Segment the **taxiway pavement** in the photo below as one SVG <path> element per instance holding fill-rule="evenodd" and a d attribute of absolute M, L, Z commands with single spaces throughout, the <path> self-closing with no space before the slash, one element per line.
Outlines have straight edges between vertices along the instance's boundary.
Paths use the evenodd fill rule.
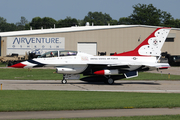
<path fill-rule="evenodd" d="M 142 109 L 115 109 L 97 110 L 82 110 L 64 111 L 42 111 L 24 112 L 0 112 L 0 120 L 13 119 L 38 119 L 42 118 L 46 119 L 51 118 L 79 118 L 96 117 L 114 117 L 131 116 L 142 116 L 159 115 L 175 115 L 180 114 L 180 108 L 144 108 Z"/>
<path fill-rule="evenodd" d="M 78 80 L 69 80 L 67 84 L 62 84 L 60 80 L 0 80 L 0 85 L 2 82 L 2 90 L 55 90 L 74 91 L 100 91 L 127 92 L 143 92 L 162 93 L 180 93 L 180 81 L 136 81 L 129 81 L 131 80 L 121 81 L 122 80 L 116 81 L 113 85 L 109 85 L 102 83 L 104 82 L 86 82 Z"/>

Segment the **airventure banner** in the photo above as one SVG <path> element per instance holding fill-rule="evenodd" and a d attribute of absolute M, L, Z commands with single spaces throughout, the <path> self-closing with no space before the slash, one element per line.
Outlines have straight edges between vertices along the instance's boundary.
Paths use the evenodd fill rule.
<path fill-rule="evenodd" d="M 7 55 L 14 53 L 16 53 L 20 55 L 25 55 L 25 52 L 30 53 L 28 52 L 33 53 L 37 53 L 35 54 L 40 55 L 48 51 L 57 50 L 64 50 L 65 48 L 65 38 L 63 37 L 7 37 Z"/>

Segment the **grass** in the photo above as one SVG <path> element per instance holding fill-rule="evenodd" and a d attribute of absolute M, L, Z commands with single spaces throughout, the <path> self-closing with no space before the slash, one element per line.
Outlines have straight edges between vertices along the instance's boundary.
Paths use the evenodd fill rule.
<path fill-rule="evenodd" d="M 33 69 L 30 71 L 27 70 L 29 69 L 6 69 L 0 68 L 0 79 L 7 80 L 61 80 L 63 78 L 62 74 L 57 74 L 55 73 L 55 69 Z M 138 77 L 133 78 L 129 79 L 123 79 L 126 80 L 180 80 L 180 75 L 171 75 L 169 79 L 167 74 L 158 74 L 154 73 L 140 72 Z M 81 77 L 83 77 L 82 74 Z"/>
<path fill-rule="evenodd" d="M 66 91 L 29 91 L 19 90 L 15 91 L 11 90 L 4 90 L 0 91 L 0 112 L 5 111 L 47 111 L 68 110 L 75 110 L 96 109 L 121 109 L 142 108 L 167 108 L 180 107 L 180 94 L 173 93 L 169 94 L 161 93 L 134 93 L 112 92 L 94 92 Z"/>
<path fill-rule="evenodd" d="M 0 67 L 6 67 L 7 63 L 0 62 Z"/>
<path fill-rule="evenodd" d="M 161 115 L 159 116 L 137 116 L 123 117 L 107 117 L 93 118 L 64 118 L 50 119 L 44 119 L 47 120 L 63 120 L 61 119 L 66 120 L 178 120 L 180 119 L 180 115 Z M 29 119 L 32 120 L 43 120 L 41 119 Z"/>
<path fill-rule="evenodd" d="M 33 69 L 30 71 L 27 70 L 29 69 L 5 69 L 1 68 L 0 71 L 0 79 L 9 80 L 7 79 L 14 80 L 57 80 L 62 79 L 63 75 L 62 77 L 62 74 L 57 74 L 52 72 L 55 72 L 55 69 Z"/>

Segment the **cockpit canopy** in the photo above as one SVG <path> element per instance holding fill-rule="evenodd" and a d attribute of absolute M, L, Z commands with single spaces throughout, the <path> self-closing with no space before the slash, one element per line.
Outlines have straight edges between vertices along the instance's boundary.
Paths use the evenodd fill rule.
<path fill-rule="evenodd" d="M 76 56 L 77 55 L 77 51 L 69 51 L 65 50 L 67 51 L 51 51 L 47 52 L 37 58 L 42 58 L 55 57 L 69 56 Z"/>

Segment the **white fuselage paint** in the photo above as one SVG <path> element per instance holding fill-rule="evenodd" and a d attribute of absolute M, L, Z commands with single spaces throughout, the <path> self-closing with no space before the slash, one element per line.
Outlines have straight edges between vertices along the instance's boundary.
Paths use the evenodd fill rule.
<path fill-rule="evenodd" d="M 105 65 L 105 64 L 109 66 L 120 66 L 127 65 L 130 67 L 128 68 L 124 68 L 124 70 L 128 70 L 130 71 L 135 70 L 142 66 L 147 64 L 149 67 L 149 65 L 154 66 L 157 64 L 156 61 L 156 57 L 152 57 L 136 56 L 137 57 L 131 56 L 94 56 L 84 53 L 79 53 L 75 56 L 56 57 L 46 58 L 40 58 L 32 59 L 35 61 L 42 64 L 45 64 L 46 67 L 56 67 L 58 71 L 58 73 L 66 74 L 68 73 L 72 74 L 76 74 L 81 73 L 87 68 L 88 64 L 99 65 Z M 30 68 L 36 65 L 35 63 L 30 63 L 27 61 L 21 63 L 28 65 L 24 67 L 26 68 Z"/>

